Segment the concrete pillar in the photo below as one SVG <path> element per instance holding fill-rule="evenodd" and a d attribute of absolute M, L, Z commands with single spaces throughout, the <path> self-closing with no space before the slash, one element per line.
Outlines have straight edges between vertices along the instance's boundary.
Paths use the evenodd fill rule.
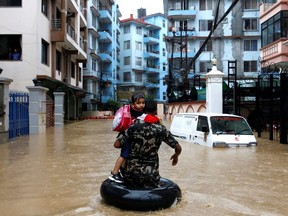
<path fill-rule="evenodd" d="M 221 71 L 218 71 L 216 66 L 214 65 L 209 73 L 206 74 L 206 112 L 217 113 L 223 113 L 223 88 L 222 84 L 224 75 Z"/>
<path fill-rule="evenodd" d="M 4 78 L 1 77 L 0 80 L 0 144 L 5 143 L 8 141 L 9 135 L 9 86 L 10 84 L 13 80 L 12 79 Z"/>
<path fill-rule="evenodd" d="M 54 110 L 54 125 L 57 126 L 63 126 L 64 124 L 64 99 L 65 93 L 63 92 L 54 92 Z"/>
<path fill-rule="evenodd" d="M 32 134 L 37 134 L 46 132 L 46 94 L 48 90 L 49 89 L 44 87 L 38 86 L 28 86 L 27 88 L 29 91 L 29 133 Z"/>

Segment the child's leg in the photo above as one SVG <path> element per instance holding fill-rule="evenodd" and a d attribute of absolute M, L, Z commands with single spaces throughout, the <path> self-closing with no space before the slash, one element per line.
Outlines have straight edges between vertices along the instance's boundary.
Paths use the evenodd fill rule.
<path fill-rule="evenodd" d="M 116 162 L 112 171 L 113 176 L 114 175 L 118 173 L 120 168 L 122 164 L 125 160 L 126 159 L 120 156 L 116 161 Z"/>

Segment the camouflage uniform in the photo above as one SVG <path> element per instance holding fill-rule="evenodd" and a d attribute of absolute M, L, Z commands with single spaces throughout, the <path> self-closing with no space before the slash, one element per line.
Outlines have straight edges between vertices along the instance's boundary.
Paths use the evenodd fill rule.
<path fill-rule="evenodd" d="M 159 164 L 158 151 L 162 142 L 162 141 L 169 145 L 170 147 L 175 148 L 177 143 L 178 143 L 164 125 L 160 124 L 155 124 L 147 123 L 141 120 L 137 119 L 131 127 L 127 130 L 125 135 L 118 141 L 125 142 L 125 136 L 131 144 L 131 151 L 129 156 L 126 161 L 126 164 L 124 176 L 125 181 L 129 186 L 145 188 L 157 187 L 160 179 L 159 170 Z"/>

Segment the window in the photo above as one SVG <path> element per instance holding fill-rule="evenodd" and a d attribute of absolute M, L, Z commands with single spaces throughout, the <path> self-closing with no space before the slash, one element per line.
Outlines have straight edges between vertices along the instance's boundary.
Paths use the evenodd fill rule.
<path fill-rule="evenodd" d="M 20 35 L 0 35 L 0 60 L 21 60 L 22 52 L 21 44 L 22 42 L 22 36 Z"/>
<path fill-rule="evenodd" d="M 258 50 L 257 41 L 258 40 L 244 40 L 244 51 L 256 51 Z"/>
<path fill-rule="evenodd" d="M 124 34 L 126 34 L 130 33 L 130 26 L 128 25 L 129 26 L 124 26 Z"/>
<path fill-rule="evenodd" d="M 48 65 L 48 60 L 49 46 L 48 42 L 46 42 L 43 38 L 42 40 L 41 48 L 42 46 L 41 53 L 41 63 L 47 65 Z"/>
<path fill-rule="evenodd" d="M 205 10 L 212 10 L 212 0 L 200 0 L 200 10 L 204 11 Z"/>
<path fill-rule="evenodd" d="M 96 71 L 96 64 L 97 64 L 95 60 L 96 59 L 92 59 L 92 65 L 91 66 L 93 71 Z"/>
<path fill-rule="evenodd" d="M 142 82 L 142 73 L 135 73 L 135 82 Z"/>
<path fill-rule="evenodd" d="M 71 68 L 70 69 L 71 73 L 71 77 L 74 78 L 75 78 L 75 66 L 74 62 L 71 62 Z"/>
<path fill-rule="evenodd" d="M 208 121 L 206 116 L 199 116 L 198 118 L 197 127 L 197 131 L 202 131 L 203 127 L 206 127 L 208 130 Z"/>
<path fill-rule="evenodd" d="M 206 45 L 203 51 L 212 51 L 212 42 L 213 41 L 209 40 Z M 200 43 L 200 48 L 204 42 L 204 40 L 201 40 Z"/>
<path fill-rule="evenodd" d="M 166 56 L 166 52 L 165 48 L 162 49 L 163 54 L 164 58 Z"/>
<path fill-rule="evenodd" d="M 79 77 L 78 75 L 78 81 L 81 82 L 82 80 L 82 71 L 80 67 L 79 66 L 78 73 Z"/>
<path fill-rule="evenodd" d="M 41 10 L 43 14 L 47 17 L 48 15 L 48 4 L 47 0 L 42 0 L 42 6 Z"/>
<path fill-rule="evenodd" d="M 199 20 L 199 31 L 210 31 L 212 29 L 213 21 L 211 20 Z"/>
<path fill-rule="evenodd" d="M 124 57 L 124 65 L 130 65 L 130 56 L 126 56 L 128 57 Z"/>
<path fill-rule="evenodd" d="M 135 60 L 135 64 L 138 66 L 142 66 L 142 58 L 140 57 L 136 57 Z"/>
<path fill-rule="evenodd" d="M 56 71 L 57 69 L 60 76 L 61 67 L 62 59 L 61 52 L 57 50 L 56 51 Z"/>
<path fill-rule="evenodd" d="M 164 72 L 165 70 L 166 72 L 166 65 L 168 64 L 164 63 L 163 64 L 162 68 Z"/>
<path fill-rule="evenodd" d="M 142 27 L 137 26 L 136 28 L 136 32 L 138 35 L 142 35 Z"/>
<path fill-rule="evenodd" d="M 131 82 L 131 73 L 129 72 L 124 72 L 123 75 L 124 79 L 123 77 L 123 82 Z"/>
<path fill-rule="evenodd" d="M 259 9 L 258 6 L 259 5 L 258 0 L 250 0 L 248 1 L 244 1 L 244 9 L 248 10 L 251 9 Z"/>
<path fill-rule="evenodd" d="M 257 72 L 257 61 L 244 61 L 244 72 Z"/>
<path fill-rule="evenodd" d="M 142 51 L 142 43 L 138 41 L 135 42 L 136 48 L 136 50 Z"/>
<path fill-rule="evenodd" d="M 253 31 L 258 30 L 258 20 L 253 18 L 249 19 L 243 19 L 243 25 L 244 31 Z"/>
<path fill-rule="evenodd" d="M 124 41 L 124 48 L 125 50 L 130 49 L 130 40 L 126 41 Z"/>
<path fill-rule="evenodd" d="M 211 68 L 211 62 L 209 61 L 200 61 L 200 71 L 201 73 L 205 73 L 209 71 Z"/>
<path fill-rule="evenodd" d="M 0 7 L 3 6 L 22 6 L 22 0 L 0 0 Z"/>
<path fill-rule="evenodd" d="M 266 45 L 271 43 L 281 38 L 287 38 L 288 34 L 288 11 L 281 11 L 272 17 L 268 19 L 268 20 L 261 24 L 261 38 L 262 46 L 266 46 Z"/>
<path fill-rule="evenodd" d="M 166 20 L 164 18 L 162 21 L 162 27 L 165 28 L 166 26 Z"/>

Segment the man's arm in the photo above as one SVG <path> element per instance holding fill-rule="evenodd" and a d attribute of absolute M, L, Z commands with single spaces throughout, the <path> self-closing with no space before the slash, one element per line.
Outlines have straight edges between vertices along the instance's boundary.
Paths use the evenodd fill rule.
<path fill-rule="evenodd" d="M 170 160 L 172 160 L 172 166 L 175 166 L 178 162 L 178 156 L 181 154 L 182 148 L 179 143 L 177 143 L 175 149 L 175 153 L 171 156 Z"/>

